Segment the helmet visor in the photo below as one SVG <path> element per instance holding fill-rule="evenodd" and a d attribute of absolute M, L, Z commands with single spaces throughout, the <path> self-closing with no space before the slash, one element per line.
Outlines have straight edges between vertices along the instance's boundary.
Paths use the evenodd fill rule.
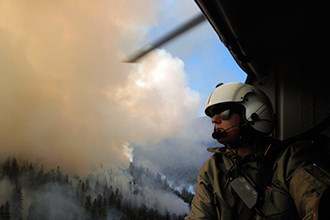
<path fill-rule="evenodd" d="M 212 118 L 214 115 L 219 114 L 228 110 L 233 110 L 236 112 L 236 108 L 238 108 L 239 107 L 232 103 L 220 103 L 222 104 L 217 104 L 209 107 L 205 109 L 205 114 L 210 117 Z M 230 111 L 228 111 L 228 118 L 229 116 Z M 225 114 L 224 112 L 223 114 Z"/>
<path fill-rule="evenodd" d="M 220 120 L 227 120 L 229 118 L 230 114 L 230 109 L 229 109 L 222 111 L 218 113 L 216 113 L 212 116 L 212 120 L 214 116 L 215 117 L 222 119 Z"/>

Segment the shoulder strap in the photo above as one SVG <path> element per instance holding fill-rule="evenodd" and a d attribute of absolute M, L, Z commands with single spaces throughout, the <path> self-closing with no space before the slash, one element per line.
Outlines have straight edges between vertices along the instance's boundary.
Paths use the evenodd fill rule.
<path fill-rule="evenodd" d="M 316 138 L 320 133 L 330 125 L 330 116 L 326 118 L 320 123 L 314 127 L 302 133 L 287 139 L 283 141 L 279 141 L 278 143 L 274 143 L 275 146 L 271 149 L 269 153 L 265 155 L 262 168 L 260 171 L 257 182 L 258 184 L 258 191 L 260 196 L 262 196 L 266 188 L 270 183 L 272 178 L 273 172 L 273 167 L 277 159 L 282 152 L 289 146 L 295 143 L 296 142 L 303 140 L 312 140 Z M 261 198 L 259 198 L 256 206 L 257 212 L 261 207 L 263 202 Z"/>
<path fill-rule="evenodd" d="M 264 156 L 263 160 L 262 167 L 259 172 L 257 182 L 257 191 L 260 196 L 259 197 L 257 203 L 254 207 L 250 209 L 245 205 L 243 209 L 242 214 L 239 218 L 239 220 L 249 220 L 255 214 L 261 214 L 259 210 L 260 210 L 262 206 L 264 201 L 262 200 L 263 194 L 267 186 L 271 181 L 273 173 L 273 167 L 277 159 L 280 155 L 288 146 L 293 144 L 298 141 L 303 140 L 312 140 L 325 129 L 330 125 L 330 116 L 329 116 L 319 124 L 311 129 L 307 130 L 307 131 L 300 134 L 287 139 L 283 141 L 279 141 L 274 143 L 272 149 Z M 219 149 L 215 150 L 209 148 L 208 150 L 215 153 L 217 159 L 221 154 L 218 153 L 224 153 Z"/>

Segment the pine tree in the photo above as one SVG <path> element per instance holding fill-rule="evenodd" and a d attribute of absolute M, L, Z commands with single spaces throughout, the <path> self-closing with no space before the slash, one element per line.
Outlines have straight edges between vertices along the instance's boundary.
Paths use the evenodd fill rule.
<path fill-rule="evenodd" d="M 11 204 L 10 208 L 11 218 L 13 220 L 18 220 L 22 218 L 23 202 L 22 188 L 21 188 L 20 184 L 16 184 L 16 185 L 13 190 L 11 194 L 11 200 L 10 204 Z"/>
<path fill-rule="evenodd" d="M 61 166 L 57 166 L 55 173 L 55 180 L 59 183 L 63 183 L 64 177 L 64 176 L 60 167 Z"/>
<path fill-rule="evenodd" d="M 10 220 L 10 204 L 7 200 L 6 203 L 0 206 L 0 220 Z"/>
<path fill-rule="evenodd" d="M 45 182 L 45 175 L 43 166 L 41 166 L 40 169 L 37 174 L 35 183 L 35 187 L 38 188 L 39 186 L 44 184 Z"/>
<path fill-rule="evenodd" d="M 94 200 L 93 204 L 92 205 L 92 219 L 106 219 L 107 213 L 107 206 L 105 201 L 102 196 L 102 195 L 99 194 Z"/>
<path fill-rule="evenodd" d="M 89 195 L 87 196 L 86 196 L 85 200 L 84 207 L 86 211 L 87 212 L 91 212 L 92 207 L 91 196 Z"/>
<path fill-rule="evenodd" d="M 2 165 L 2 176 L 4 176 L 9 177 L 10 175 L 11 164 L 11 160 L 12 159 L 8 158 L 6 160 Z"/>
<path fill-rule="evenodd" d="M 10 178 L 15 184 L 18 180 L 19 176 L 19 166 L 15 157 L 14 156 L 11 160 L 10 176 Z"/>

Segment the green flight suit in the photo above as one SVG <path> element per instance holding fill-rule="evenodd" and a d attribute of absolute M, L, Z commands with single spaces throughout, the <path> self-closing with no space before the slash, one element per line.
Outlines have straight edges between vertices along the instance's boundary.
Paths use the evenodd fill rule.
<path fill-rule="evenodd" d="M 233 165 L 233 161 L 228 156 L 228 149 L 222 148 L 215 152 L 201 167 L 198 174 L 197 181 L 194 189 L 195 193 L 192 203 L 190 212 L 185 218 L 185 220 L 203 219 L 216 219 L 227 220 L 250 219 L 257 220 L 262 219 L 273 220 L 318 219 L 318 202 L 330 183 L 329 173 L 314 163 L 313 147 L 310 142 L 299 142 L 289 146 L 281 153 L 272 167 L 271 183 L 266 187 L 262 203 L 257 210 L 253 208 L 250 210 L 246 208 L 244 202 L 237 195 L 234 191 L 231 185 L 231 180 L 228 176 L 229 171 Z M 255 184 L 262 164 L 262 156 L 257 154 L 252 154 L 244 159 L 241 169 Z M 330 210 L 330 204 L 327 205 Z"/>

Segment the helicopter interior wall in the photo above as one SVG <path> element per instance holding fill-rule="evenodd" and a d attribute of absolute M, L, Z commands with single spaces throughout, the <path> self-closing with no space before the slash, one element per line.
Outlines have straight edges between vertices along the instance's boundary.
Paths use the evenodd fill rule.
<path fill-rule="evenodd" d="M 274 106 L 277 120 L 277 129 L 275 133 L 276 137 L 282 140 L 302 133 L 316 126 L 329 116 L 330 112 L 330 88 L 328 84 L 327 76 L 324 72 L 327 64 L 317 55 L 313 55 L 315 51 L 307 51 L 312 55 L 308 56 L 297 56 L 297 54 L 289 55 L 287 54 L 280 59 L 268 70 L 266 80 L 260 81 L 254 81 L 252 84 L 264 90 L 269 96 Z M 330 136 L 330 129 L 328 128 L 323 131 L 324 135 Z"/>

